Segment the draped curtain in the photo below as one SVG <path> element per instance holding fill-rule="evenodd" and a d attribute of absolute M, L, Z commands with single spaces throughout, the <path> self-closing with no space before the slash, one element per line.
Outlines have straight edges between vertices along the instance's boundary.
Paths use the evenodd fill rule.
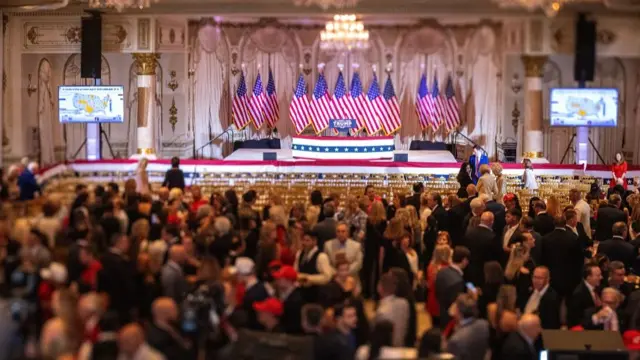
<path fill-rule="evenodd" d="M 276 87 L 280 117 L 275 126 L 283 148 L 289 147 L 291 142 L 291 136 L 295 134 L 295 129 L 289 118 L 289 104 L 292 97 L 299 70 L 300 57 L 298 52 L 299 47 L 293 34 L 286 30 L 279 28 L 268 26 L 252 32 L 246 37 L 242 47 L 242 62 L 245 66 L 245 72 L 248 89 L 251 93 L 259 72 L 265 93 L 266 92 L 269 70 L 271 68 Z M 266 123 L 260 130 L 256 130 L 252 123 L 244 130 L 249 138 L 264 138 L 270 134 Z"/>
<path fill-rule="evenodd" d="M 590 136 L 595 146 L 600 152 L 606 164 L 612 164 L 616 152 L 622 151 L 624 142 L 632 140 L 630 135 L 625 140 L 626 116 L 626 78 L 624 66 L 619 59 L 615 58 L 598 60 L 594 81 L 589 83 L 589 87 L 613 88 L 618 89 L 619 93 L 618 104 L 619 108 L 618 115 L 618 126 L 611 128 L 592 128 L 590 131 Z M 588 155 L 588 162 L 592 164 L 601 163 L 595 151 L 589 146 Z"/>
<path fill-rule="evenodd" d="M 63 141 L 60 130 L 59 120 L 57 116 L 57 103 L 54 91 L 57 87 L 54 83 L 54 78 L 51 63 L 44 57 L 40 62 L 38 69 L 38 108 L 37 112 L 39 133 L 40 159 L 41 164 L 46 165 L 57 163 L 59 159 L 56 156 L 56 148 L 63 146 Z"/>
<path fill-rule="evenodd" d="M 84 158 L 86 153 L 81 147 L 86 138 L 86 124 L 63 124 L 66 152 L 66 159 Z M 95 85 L 95 79 L 81 78 L 80 69 L 80 58 L 79 54 L 71 54 L 65 63 L 63 70 L 63 81 L 64 85 Z M 111 85 L 111 76 L 109 63 L 106 58 L 102 55 L 101 80 L 101 84 L 106 85 Z M 110 156 L 107 147 L 103 146 L 103 156 Z M 110 132 L 110 126 L 106 124 L 103 128 L 108 135 Z"/>
<path fill-rule="evenodd" d="M 229 51 L 224 33 L 220 28 L 210 24 L 205 24 L 198 30 L 195 45 L 191 48 L 195 75 L 192 80 L 192 85 L 194 89 L 193 96 L 192 119 L 195 150 L 201 149 L 198 155 L 210 158 L 222 158 L 222 142 L 216 142 L 207 146 L 211 139 L 225 131 L 230 124 L 229 97 L 229 80 L 227 68 Z"/>

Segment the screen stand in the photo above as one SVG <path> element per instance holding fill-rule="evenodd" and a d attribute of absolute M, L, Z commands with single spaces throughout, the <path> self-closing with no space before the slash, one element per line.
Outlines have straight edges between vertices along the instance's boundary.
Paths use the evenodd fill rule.
<path fill-rule="evenodd" d="M 578 138 L 576 142 L 578 147 L 576 150 L 576 154 L 579 154 L 580 151 L 582 151 L 584 155 L 584 159 L 581 163 L 578 157 L 579 155 L 576 156 L 577 163 L 585 165 L 587 164 L 586 156 L 587 150 L 587 146 L 586 142 L 581 148 L 580 140 L 579 136 L 582 135 L 579 133 L 581 129 L 585 129 L 586 135 L 586 140 L 587 138 L 588 143 L 592 148 L 598 157 L 602 164 L 606 164 L 606 163 L 601 155 L 588 135 L 588 127 L 580 127 L 576 129 L 576 133 L 574 133 L 569 141 L 566 149 L 564 153 L 560 162 L 562 164 L 572 147 L 574 139 Z M 582 136 L 585 136 L 583 133 Z"/>
<path fill-rule="evenodd" d="M 113 150 L 107 135 L 100 123 L 88 123 L 86 126 L 86 137 L 73 156 L 74 161 L 84 146 L 86 153 L 86 160 L 98 160 L 102 159 L 102 138 L 104 135 L 104 139 L 109 149 L 111 157 L 115 158 Z M 97 78 L 94 78 L 94 82 L 96 86 L 101 85 L 101 79 Z"/>

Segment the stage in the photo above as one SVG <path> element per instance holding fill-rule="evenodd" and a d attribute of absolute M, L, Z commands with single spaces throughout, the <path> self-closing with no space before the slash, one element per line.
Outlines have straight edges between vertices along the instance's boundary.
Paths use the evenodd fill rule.
<path fill-rule="evenodd" d="M 191 184 L 209 176 L 221 177 L 256 176 L 276 176 L 290 174 L 312 174 L 321 177 L 327 174 L 355 174 L 363 176 L 397 175 L 432 176 L 446 180 L 458 173 L 460 166 L 451 153 L 444 151 L 424 151 L 414 150 L 393 152 L 408 154 L 408 162 L 396 162 L 391 159 L 365 160 L 359 159 L 297 159 L 292 157 L 290 150 L 239 149 L 223 160 L 199 160 L 183 159 L 180 166 Z M 57 165 L 43 170 L 38 177 L 41 182 L 46 182 L 52 179 L 62 177 L 78 177 L 97 182 L 121 181 L 134 176 L 138 161 L 129 159 L 115 159 L 95 161 L 80 160 Z M 600 165 L 537 164 L 534 170 L 537 176 L 574 177 L 588 176 L 607 180 L 611 177 L 610 166 Z M 165 173 L 170 167 L 170 159 L 149 160 L 148 169 L 151 182 L 161 182 Z M 523 172 L 522 164 L 503 163 L 504 174 L 508 176 L 521 176 Z M 629 167 L 628 178 L 640 177 L 640 167 Z M 277 160 L 261 160 L 264 151 L 277 153 Z"/>

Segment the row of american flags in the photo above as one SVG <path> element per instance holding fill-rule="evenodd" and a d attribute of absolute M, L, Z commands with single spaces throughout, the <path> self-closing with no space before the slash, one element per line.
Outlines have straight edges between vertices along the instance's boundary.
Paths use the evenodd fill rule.
<path fill-rule="evenodd" d="M 308 96 L 306 83 L 303 74 L 299 75 L 289 107 L 290 118 L 298 135 L 311 125 L 316 133 L 320 133 L 328 128 L 331 119 L 355 119 L 357 126 L 356 132 L 365 129 L 369 135 L 383 132 L 387 135 L 394 134 L 402 125 L 400 107 L 391 78 L 387 77 L 383 90 L 381 91 L 376 72 L 366 94 L 358 72 L 354 73 L 348 90 L 342 71 L 339 72 L 333 95 L 329 91 L 324 72 L 320 71 L 312 95 Z M 266 125 L 273 128 L 280 117 L 275 82 L 271 69 L 269 69 L 266 88 L 263 87 L 261 76 L 258 72 L 252 91 L 248 92 L 244 71 L 241 72 L 232 104 L 233 121 L 237 129 L 242 129 L 251 124 L 258 130 Z M 435 131 L 443 127 L 447 133 L 459 127 L 461 120 L 460 111 L 456 97 L 453 79 L 451 74 L 447 77 L 443 95 L 441 93 L 436 75 L 430 88 L 425 72 L 422 73 L 415 100 L 415 110 L 423 130 L 430 129 Z"/>

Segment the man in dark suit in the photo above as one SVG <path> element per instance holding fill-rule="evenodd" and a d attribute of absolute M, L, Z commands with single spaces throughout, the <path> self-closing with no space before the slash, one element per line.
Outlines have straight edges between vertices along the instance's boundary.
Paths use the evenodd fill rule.
<path fill-rule="evenodd" d="M 124 255 L 128 253 L 130 245 L 129 238 L 123 234 L 117 234 L 112 236 L 110 250 L 101 257 L 100 261 L 102 268 L 98 274 L 98 282 L 97 291 L 106 293 L 109 297 L 108 306 L 108 310 L 112 310 L 118 314 L 119 319 L 122 324 L 128 323 L 131 319 L 131 313 L 136 302 L 136 289 L 134 273 L 135 267 Z"/>
<path fill-rule="evenodd" d="M 530 249 L 530 255 L 532 260 L 537 264 L 541 264 L 542 244 L 542 237 L 539 233 L 534 230 L 534 219 L 528 216 L 524 216 L 520 222 L 520 232 L 524 234 L 525 233 L 529 233 L 535 239 L 534 247 Z"/>
<path fill-rule="evenodd" d="M 584 229 L 584 227 L 579 221 L 578 212 L 574 209 L 569 209 L 563 212 L 566 223 L 567 230 L 573 232 L 578 238 L 578 240 L 582 248 L 584 257 L 587 258 L 592 258 L 592 253 L 590 248 L 592 244 L 591 239 L 587 235 Z"/>
<path fill-rule="evenodd" d="M 418 182 L 413 185 L 413 189 L 414 193 L 412 196 L 407 199 L 407 205 L 413 205 L 416 210 L 418 217 L 420 216 L 421 200 L 422 193 L 424 192 L 424 183 L 420 182 Z"/>
<path fill-rule="evenodd" d="M 484 285 L 484 263 L 491 261 L 497 261 L 501 260 L 502 248 L 500 240 L 497 239 L 492 229 L 494 218 L 493 213 L 486 211 L 481 216 L 480 225 L 467 231 L 465 239 L 465 244 L 471 253 L 470 258 L 469 269 L 466 271 L 467 279 L 476 286 L 480 287 Z"/>
<path fill-rule="evenodd" d="M 328 202 L 323 205 L 323 209 L 324 219 L 316 224 L 313 229 L 313 231 L 317 237 L 318 248 L 323 250 L 325 242 L 336 238 L 336 232 L 337 222 L 334 217 L 335 213 L 335 206 L 333 202 Z"/>
<path fill-rule="evenodd" d="M 560 310 L 561 302 L 559 297 L 555 290 L 550 287 L 550 274 L 549 269 L 544 266 L 539 266 L 534 269 L 532 280 L 532 290 L 527 297 L 520 301 L 519 306 L 525 314 L 538 314 L 543 329 L 558 329 L 561 327 L 560 316 Z"/>
<path fill-rule="evenodd" d="M 551 275 L 551 285 L 558 293 L 562 299 L 566 299 L 580 282 L 581 272 L 584 263 L 584 259 L 581 246 L 576 235 L 572 232 L 567 230 L 566 225 L 566 221 L 564 217 L 557 217 L 554 222 L 556 227 L 552 232 L 543 237 L 541 241 L 541 263 L 549 268 Z"/>
<path fill-rule="evenodd" d="M 492 228 L 498 239 L 502 239 L 503 232 L 505 228 L 506 224 L 506 210 L 503 204 L 493 200 L 490 200 L 485 203 L 486 211 L 492 212 L 494 216 L 494 222 Z"/>
<path fill-rule="evenodd" d="M 537 360 L 539 356 L 535 344 L 543 329 L 540 318 L 533 314 L 524 314 L 518 322 L 518 331 L 510 333 L 505 340 L 502 346 L 500 359 L 505 360 Z"/>
<path fill-rule="evenodd" d="M 601 306 L 601 301 L 598 293 L 602 278 L 601 270 L 597 264 L 590 263 L 584 266 L 583 276 L 584 280 L 578 285 L 572 295 L 567 307 L 567 326 L 572 327 L 581 324 L 587 310 L 593 308 Z"/>
<path fill-rule="evenodd" d="M 451 319 L 449 313 L 449 309 L 453 302 L 457 299 L 458 295 L 465 292 L 465 287 L 463 273 L 469 262 L 470 250 L 463 246 L 458 246 L 454 248 L 452 259 L 452 264 L 448 267 L 441 269 L 437 274 L 435 284 L 435 292 L 439 304 L 441 320 L 440 325 L 441 329 L 446 328 Z"/>
<path fill-rule="evenodd" d="M 620 209 L 620 207 L 622 200 L 619 194 L 612 194 L 609 198 L 609 205 L 598 209 L 597 216 L 597 220 L 595 236 L 595 240 L 602 241 L 609 239 L 613 236 L 612 230 L 615 223 L 620 222 L 627 222 L 627 217 L 623 210 Z"/>
<path fill-rule="evenodd" d="M 623 263 L 627 269 L 631 268 L 636 258 L 636 252 L 633 245 L 625 241 L 627 233 L 627 227 L 625 222 L 616 222 L 612 228 L 612 238 L 608 240 L 600 242 L 598 248 L 598 253 L 601 254 L 606 255 L 610 261 L 619 261 Z"/>
<path fill-rule="evenodd" d="M 546 211 L 546 204 L 541 201 L 536 201 L 533 206 L 536 214 L 534 221 L 534 230 L 543 236 L 544 236 L 552 232 L 555 228 L 553 216 L 549 215 Z"/>
<path fill-rule="evenodd" d="M 602 287 L 610 287 L 614 288 L 620 292 L 624 298 L 620 307 L 622 308 L 626 307 L 629 298 L 634 289 L 634 284 L 625 281 L 626 270 L 624 264 L 619 261 L 611 261 L 608 267 L 607 276 L 602 282 Z"/>
<path fill-rule="evenodd" d="M 438 231 L 448 231 L 448 222 L 447 213 L 446 209 L 442 205 L 442 198 L 440 194 L 433 192 L 427 195 L 427 205 L 432 211 L 430 216 L 436 219 L 437 227 Z"/>
<path fill-rule="evenodd" d="M 587 330 L 598 330 L 617 331 L 621 332 L 625 330 L 624 319 L 621 312 L 619 312 L 619 307 L 621 299 L 621 294 L 615 289 L 610 287 L 603 289 L 601 305 L 586 310 L 582 323 L 583 328 Z"/>
<path fill-rule="evenodd" d="M 284 332 L 295 335 L 303 335 L 301 315 L 302 317 L 302 308 L 304 304 L 304 300 L 300 289 L 296 287 L 297 273 L 293 267 L 284 265 L 277 271 L 272 274 L 279 294 L 279 298 L 283 305 L 283 313 L 280 320 L 280 324 Z"/>

